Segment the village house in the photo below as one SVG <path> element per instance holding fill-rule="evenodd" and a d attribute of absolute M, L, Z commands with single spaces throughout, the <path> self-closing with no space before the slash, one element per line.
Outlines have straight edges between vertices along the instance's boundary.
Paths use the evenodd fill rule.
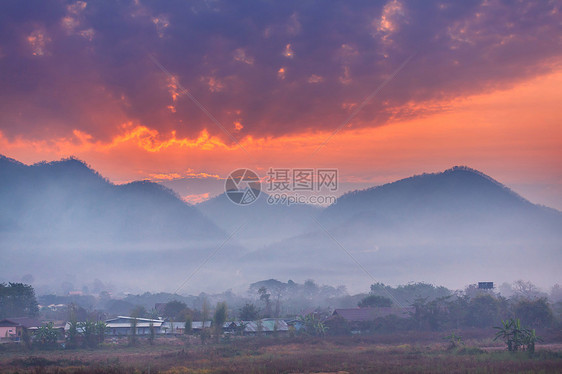
<path fill-rule="evenodd" d="M 111 336 L 127 336 L 132 334 L 132 329 L 133 317 L 123 316 L 119 316 L 116 318 L 106 320 L 106 335 Z M 153 328 L 156 334 L 163 334 L 166 332 L 163 328 L 164 320 L 160 319 L 136 318 L 136 335 L 149 335 L 151 327 Z"/>
<path fill-rule="evenodd" d="M 243 321 L 225 322 L 222 329 L 227 333 L 235 334 L 240 332 L 243 328 L 242 335 L 255 335 L 261 333 L 268 335 L 274 333 L 286 333 L 290 330 L 287 322 L 282 319 L 268 318 L 256 321 Z"/>
<path fill-rule="evenodd" d="M 15 318 L 11 318 L 0 320 L 0 339 L 5 340 L 9 340 L 20 341 L 24 329 L 33 331 L 37 329 L 41 324 L 39 321 L 32 318 L 24 317 L 19 317 Z"/>
<path fill-rule="evenodd" d="M 151 324 L 156 335 L 179 335 L 184 333 L 185 327 L 185 322 L 173 322 L 160 319 L 136 318 L 136 335 L 150 335 Z M 116 318 L 106 320 L 106 335 L 111 336 L 126 336 L 131 335 L 131 326 L 133 317 L 125 316 L 119 316 Z M 205 323 L 198 321 L 194 321 L 192 324 L 192 331 L 195 332 L 200 331 L 203 327 L 207 328 L 211 328 L 211 321 L 205 321 Z"/>
<path fill-rule="evenodd" d="M 256 321 L 247 321 L 225 322 L 222 329 L 226 333 L 239 333 L 243 326 L 243 335 L 255 335 L 261 333 L 265 334 L 280 333 L 287 333 L 289 330 L 289 325 L 283 319 L 268 318 Z M 136 335 L 141 336 L 146 336 L 150 335 L 151 325 L 156 335 L 182 335 L 185 331 L 185 322 L 177 322 L 167 321 L 160 319 L 136 318 Z M 119 316 L 115 318 L 106 320 L 106 327 L 105 334 L 108 336 L 130 336 L 132 331 L 132 326 L 133 317 L 125 316 Z M 212 321 L 193 321 L 191 329 L 194 334 L 204 329 L 203 328 L 212 328 Z M 65 331 L 69 330 L 70 325 L 68 322 L 65 327 Z"/>
<path fill-rule="evenodd" d="M 185 330 L 185 322 L 170 322 L 166 321 L 162 326 L 165 334 L 169 334 L 178 335 L 183 334 Z M 205 324 L 201 321 L 194 321 L 191 328 L 192 332 L 196 332 L 200 331 L 203 327 L 207 328 L 211 328 L 212 322 L 210 321 L 205 321 Z"/>

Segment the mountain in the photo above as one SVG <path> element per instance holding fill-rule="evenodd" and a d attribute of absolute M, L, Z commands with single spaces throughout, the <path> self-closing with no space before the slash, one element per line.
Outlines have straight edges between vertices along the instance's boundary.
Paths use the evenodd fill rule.
<path fill-rule="evenodd" d="M 173 192 L 158 184 L 146 181 L 134 182 L 122 185 L 114 185 L 90 168 L 83 162 L 73 158 L 49 163 L 40 163 L 29 166 L 0 155 L 0 203 L 3 208 L 0 214 L 0 232 L 4 235 L 20 236 L 20 239 L 27 241 L 34 238 L 40 241 L 46 240 L 64 245 L 71 243 L 94 244 L 109 243 L 114 244 L 188 241 L 225 238 L 225 234 L 212 222 L 205 217 L 195 208 L 186 204 Z"/>
<path fill-rule="evenodd" d="M 402 284 L 409 281 L 422 281 L 456 287 L 480 281 L 511 281 L 523 278 L 541 284 L 559 282 L 559 265 L 562 261 L 562 212 L 533 204 L 486 175 L 465 167 L 456 167 L 440 173 L 420 175 L 341 196 L 336 203 L 324 209 L 305 205 L 269 205 L 265 193 L 252 205 L 236 206 L 224 194 L 195 206 L 188 205 L 170 190 L 158 184 L 144 181 L 115 186 L 81 161 L 74 159 L 27 165 L 0 155 L 0 282 L 17 280 L 29 273 L 41 284 L 91 282 L 96 278 L 133 292 L 169 289 L 195 293 L 204 290 L 246 286 L 261 279 L 292 279 L 299 283 L 311 278 L 323 284 L 344 285 L 361 290 L 378 280 L 388 284 Z"/>
<path fill-rule="evenodd" d="M 244 250 L 233 240 L 225 242 L 227 235 L 196 208 L 185 203 L 172 191 L 156 183 L 141 181 L 118 185 L 114 185 L 90 168 L 83 162 L 73 158 L 49 163 L 43 162 L 29 166 L 0 155 L 0 282 L 19 280 L 28 273 L 45 292 L 57 292 L 62 283 L 67 290 L 69 284 L 80 287 L 97 279 L 131 292 L 153 291 L 182 286 L 196 293 L 203 285 L 223 289 L 224 282 L 223 272 L 234 271 L 228 265 L 239 259 Z M 218 249 L 224 251 L 211 262 L 209 254 L 216 254 Z M 203 269 L 200 264 L 210 262 Z M 188 283 L 185 278 L 191 273 Z"/>
<path fill-rule="evenodd" d="M 307 233 L 273 244 L 246 257 L 249 266 L 261 265 L 265 275 L 277 277 L 276 269 L 284 269 L 283 276 L 296 278 L 294 274 L 305 273 L 324 282 L 328 279 L 343 279 L 342 274 L 399 282 L 408 279 L 424 280 L 447 284 L 447 278 L 470 283 L 482 279 L 512 279 L 527 278 L 531 275 L 541 278 L 558 276 L 557 266 L 562 260 L 562 212 L 532 204 L 495 180 L 475 170 L 465 167 L 455 167 L 440 173 L 420 175 L 365 190 L 351 192 L 340 197 L 337 202 L 324 210 L 318 218 L 314 229 Z M 514 269 L 524 269 L 518 275 Z"/>
<path fill-rule="evenodd" d="M 346 194 L 339 198 L 337 203 L 327 208 L 319 219 L 322 224 L 335 230 L 368 228 L 370 232 L 384 232 L 386 227 L 391 226 L 419 233 L 447 230 L 439 235 L 462 234 L 470 234 L 470 230 L 478 229 L 473 233 L 481 238 L 482 235 L 495 236 L 500 234 L 518 237 L 527 233 L 542 233 L 546 235 L 553 233 L 560 227 L 562 213 L 553 209 L 533 204 L 495 180 L 476 170 L 465 167 L 455 167 L 440 173 L 419 175 L 384 185 Z"/>

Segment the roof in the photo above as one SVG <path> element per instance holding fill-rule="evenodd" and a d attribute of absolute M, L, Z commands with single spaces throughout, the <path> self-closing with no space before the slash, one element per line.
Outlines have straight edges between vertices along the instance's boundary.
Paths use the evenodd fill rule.
<path fill-rule="evenodd" d="M 162 324 L 162 327 L 168 327 L 168 328 L 172 327 L 175 329 L 184 329 L 185 327 L 185 322 L 179 322 L 167 321 Z"/>
<path fill-rule="evenodd" d="M 165 322 L 161 319 L 157 319 L 141 318 L 136 318 L 128 316 L 119 316 L 116 318 L 114 318 L 106 320 L 106 323 L 111 323 L 119 321 L 120 322 L 129 322 L 129 324 L 131 320 L 136 319 L 138 323 L 139 322 L 147 322 L 160 323 Z"/>
<path fill-rule="evenodd" d="M 378 307 L 374 308 L 355 308 L 339 309 L 335 309 L 333 313 L 334 316 L 338 315 L 348 321 L 357 322 L 372 321 L 377 318 L 384 317 L 391 315 L 395 315 L 401 318 L 406 318 L 410 316 L 410 312 L 414 312 L 412 308 L 379 307 Z"/>
<path fill-rule="evenodd" d="M 181 329 L 185 329 L 185 322 L 171 322 L 167 321 L 162 324 L 163 329 L 164 328 L 172 328 L 172 326 L 174 330 Z M 193 321 L 191 325 L 192 329 L 196 329 L 194 330 L 200 329 L 204 326 L 202 321 Z M 210 328 L 212 324 L 213 323 L 209 320 L 205 322 L 205 326 L 206 328 Z"/>
<path fill-rule="evenodd" d="M 262 325 L 261 330 L 263 332 L 288 331 L 288 325 L 284 320 L 280 319 L 275 319 L 262 319 L 261 321 Z M 238 321 L 234 322 L 226 322 L 223 326 L 223 328 L 235 327 L 245 326 L 244 332 L 259 332 L 260 330 L 257 321 Z"/>
<path fill-rule="evenodd" d="M 0 321 L 0 326 L 21 326 L 25 328 L 37 327 L 42 325 L 43 324 L 39 321 L 33 318 L 27 317 L 16 317 L 12 318 L 7 318 Z"/>
<path fill-rule="evenodd" d="M 192 329 L 200 329 L 203 327 L 203 322 L 201 321 L 195 321 L 193 322 L 192 323 Z M 206 328 L 210 328 L 211 326 L 211 321 L 205 321 L 205 325 L 204 325 Z M 184 326 L 185 328 L 185 325 Z"/>
<path fill-rule="evenodd" d="M 131 328 L 131 323 L 134 318 L 126 316 L 119 316 L 116 318 L 110 319 L 105 321 L 108 328 Z M 148 328 L 152 324 L 153 327 L 157 328 L 161 327 L 165 320 L 158 319 L 136 318 L 136 328 Z"/>
<path fill-rule="evenodd" d="M 131 323 L 106 323 L 108 329 L 109 328 L 131 328 Z M 149 328 L 151 323 L 149 322 L 137 322 L 136 327 L 137 328 Z M 162 321 L 161 321 L 157 323 L 152 323 L 153 328 L 158 328 L 162 326 Z"/>

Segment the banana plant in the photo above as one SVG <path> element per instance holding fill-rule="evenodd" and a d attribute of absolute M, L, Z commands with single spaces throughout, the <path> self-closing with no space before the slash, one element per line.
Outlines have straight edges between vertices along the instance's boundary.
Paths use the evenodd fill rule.
<path fill-rule="evenodd" d="M 501 339 L 506 343 L 509 352 L 515 352 L 524 347 L 529 353 L 534 353 L 535 349 L 535 343 L 542 340 L 537 336 L 535 330 L 522 327 L 519 319 L 509 319 L 511 320 L 502 321 L 502 326 L 493 327 L 497 330 L 494 340 Z"/>
<path fill-rule="evenodd" d="M 493 340 L 495 341 L 501 338 L 506 344 L 508 349 L 508 351 L 512 351 L 512 337 L 511 326 L 512 320 L 505 320 L 507 321 L 501 320 L 502 326 L 496 326 L 493 328 L 499 330 L 497 331 Z"/>
<path fill-rule="evenodd" d="M 527 330 L 527 332 L 524 339 L 524 343 L 526 346 L 527 351 L 531 354 L 535 354 L 535 346 L 536 342 L 542 342 L 543 340 L 539 337 L 536 334 L 535 329 L 530 329 L 532 330 Z"/>

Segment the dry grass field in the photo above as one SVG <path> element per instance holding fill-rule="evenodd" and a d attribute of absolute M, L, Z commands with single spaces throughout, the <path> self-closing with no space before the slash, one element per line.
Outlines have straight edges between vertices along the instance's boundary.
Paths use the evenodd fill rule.
<path fill-rule="evenodd" d="M 0 372 L 5 373 L 230 373 L 486 373 L 562 373 L 562 344 L 552 342 L 538 346 L 535 355 L 531 356 L 527 352 L 507 353 L 500 343 L 491 341 L 490 334 L 476 331 L 466 333 L 464 344 L 452 350 L 443 339 L 443 334 L 433 333 L 419 333 L 370 336 L 312 338 L 308 337 L 258 337 L 235 339 L 217 344 L 201 345 L 193 340 L 188 343 L 182 338 L 157 339 L 156 344 L 152 346 L 142 339 L 136 347 L 129 347 L 124 342 L 104 344 L 101 348 L 93 350 L 36 350 L 26 352 L 15 349 L 4 349 L 0 354 Z"/>

